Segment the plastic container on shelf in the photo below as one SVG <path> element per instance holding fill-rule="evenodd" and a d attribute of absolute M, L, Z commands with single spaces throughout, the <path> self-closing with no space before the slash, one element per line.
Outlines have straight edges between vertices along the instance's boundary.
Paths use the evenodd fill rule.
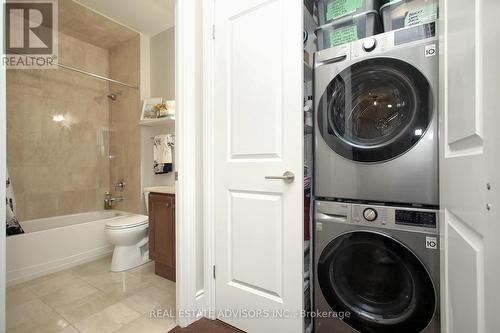
<path fill-rule="evenodd" d="M 337 46 L 378 34 L 382 31 L 380 20 L 377 11 L 372 10 L 367 12 L 345 17 L 327 24 L 320 26 L 316 31 L 318 43 L 318 49 L 321 50 Z"/>
<path fill-rule="evenodd" d="M 311 15 L 315 14 L 314 13 L 314 4 L 315 0 L 304 0 L 304 5 L 307 10 L 308 10 Z"/>
<path fill-rule="evenodd" d="M 380 12 L 382 19 L 384 30 L 385 32 L 412 26 L 436 20 L 438 17 L 438 0 L 394 0 L 382 6 Z"/>
<path fill-rule="evenodd" d="M 384 3 L 388 2 L 388 0 L 318 0 L 317 7 L 318 5 L 318 12 L 319 24 L 323 25 L 346 16 L 350 16 L 374 10 L 378 12 L 381 7 Z"/>

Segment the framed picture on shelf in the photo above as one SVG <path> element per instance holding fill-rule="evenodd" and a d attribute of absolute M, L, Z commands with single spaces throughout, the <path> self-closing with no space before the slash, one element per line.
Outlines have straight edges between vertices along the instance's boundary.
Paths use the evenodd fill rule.
<path fill-rule="evenodd" d="M 165 104 L 163 98 L 159 97 L 157 98 L 153 98 L 145 99 L 142 110 L 141 116 L 141 120 L 147 120 L 160 118 L 162 117 L 162 113 L 163 107 Z"/>

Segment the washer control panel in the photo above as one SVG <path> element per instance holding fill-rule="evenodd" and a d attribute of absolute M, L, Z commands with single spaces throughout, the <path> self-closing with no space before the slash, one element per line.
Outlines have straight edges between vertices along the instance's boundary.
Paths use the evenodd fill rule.
<path fill-rule="evenodd" d="M 387 229 L 402 230 L 433 234 L 438 234 L 438 210 L 420 208 L 385 206 L 375 204 L 371 205 L 342 202 L 322 201 L 316 201 L 315 206 L 315 221 L 321 224 L 328 223 L 338 223 L 353 224 L 362 227 L 373 227 Z"/>
<path fill-rule="evenodd" d="M 399 210 L 398 208 L 395 212 L 395 223 L 401 225 L 421 226 L 426 227 L 436 227 L 436 213 L 434 212 L 419 211 L 405 210 Z"/>
<path fill-rule="evenodd" d="M 372 208 L 366 208 L 363 212 L 363 216 L 365 220 L 371 222 L 376 220 L 377 218 L 377 211 Z"/>
<path fill-rule="evenodd" d="M 372 51 L 376 48 L 377 42 L 378 41 L 374 38 L 368 38 L 364 40 L 362 44 L 362 48 L 367 52 L 371 52 Z"/>
<path fill-rule="evenodd" d="M 416 230 L 424 232 L 437 232 L 437 216 L 438 212 L 433 210 L 416 208 L 405 208 L 389 207 L 376 205 L 370 206 L 366 205 L 352 204 L 352 223 L 363 225 L 406 230 Z"/>

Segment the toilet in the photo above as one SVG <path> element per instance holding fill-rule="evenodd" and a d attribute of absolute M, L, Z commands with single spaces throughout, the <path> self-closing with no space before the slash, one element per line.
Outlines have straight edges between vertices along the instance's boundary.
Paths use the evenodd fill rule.
<path fill-rule="evenodd" d="M 149 220 L 148 216 L 144 215 L 131 214 L 112 219 L 107 222 L 105 228 L 105 232 L 114 247 L 111 266 L 111 271 L 115 272 L 119 272 L 131 269 L 141 265 L 149 261 L 149 245 L 148 230 Z"/>

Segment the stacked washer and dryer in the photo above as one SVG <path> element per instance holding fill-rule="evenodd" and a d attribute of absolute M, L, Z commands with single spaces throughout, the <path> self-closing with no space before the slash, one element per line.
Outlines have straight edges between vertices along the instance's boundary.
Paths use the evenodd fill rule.
<path fill-rule="evenodd" d="M 319 333 L 401 333 L 440 333 L 439 297 L 438 162 L 438 45 L 436 21 L 421 24 L 380 34 L 316 52 L 314 68 L 315 118 L 314 231 L 314 302 L 318 315 L 315 320 L 315 331 Z"/>

